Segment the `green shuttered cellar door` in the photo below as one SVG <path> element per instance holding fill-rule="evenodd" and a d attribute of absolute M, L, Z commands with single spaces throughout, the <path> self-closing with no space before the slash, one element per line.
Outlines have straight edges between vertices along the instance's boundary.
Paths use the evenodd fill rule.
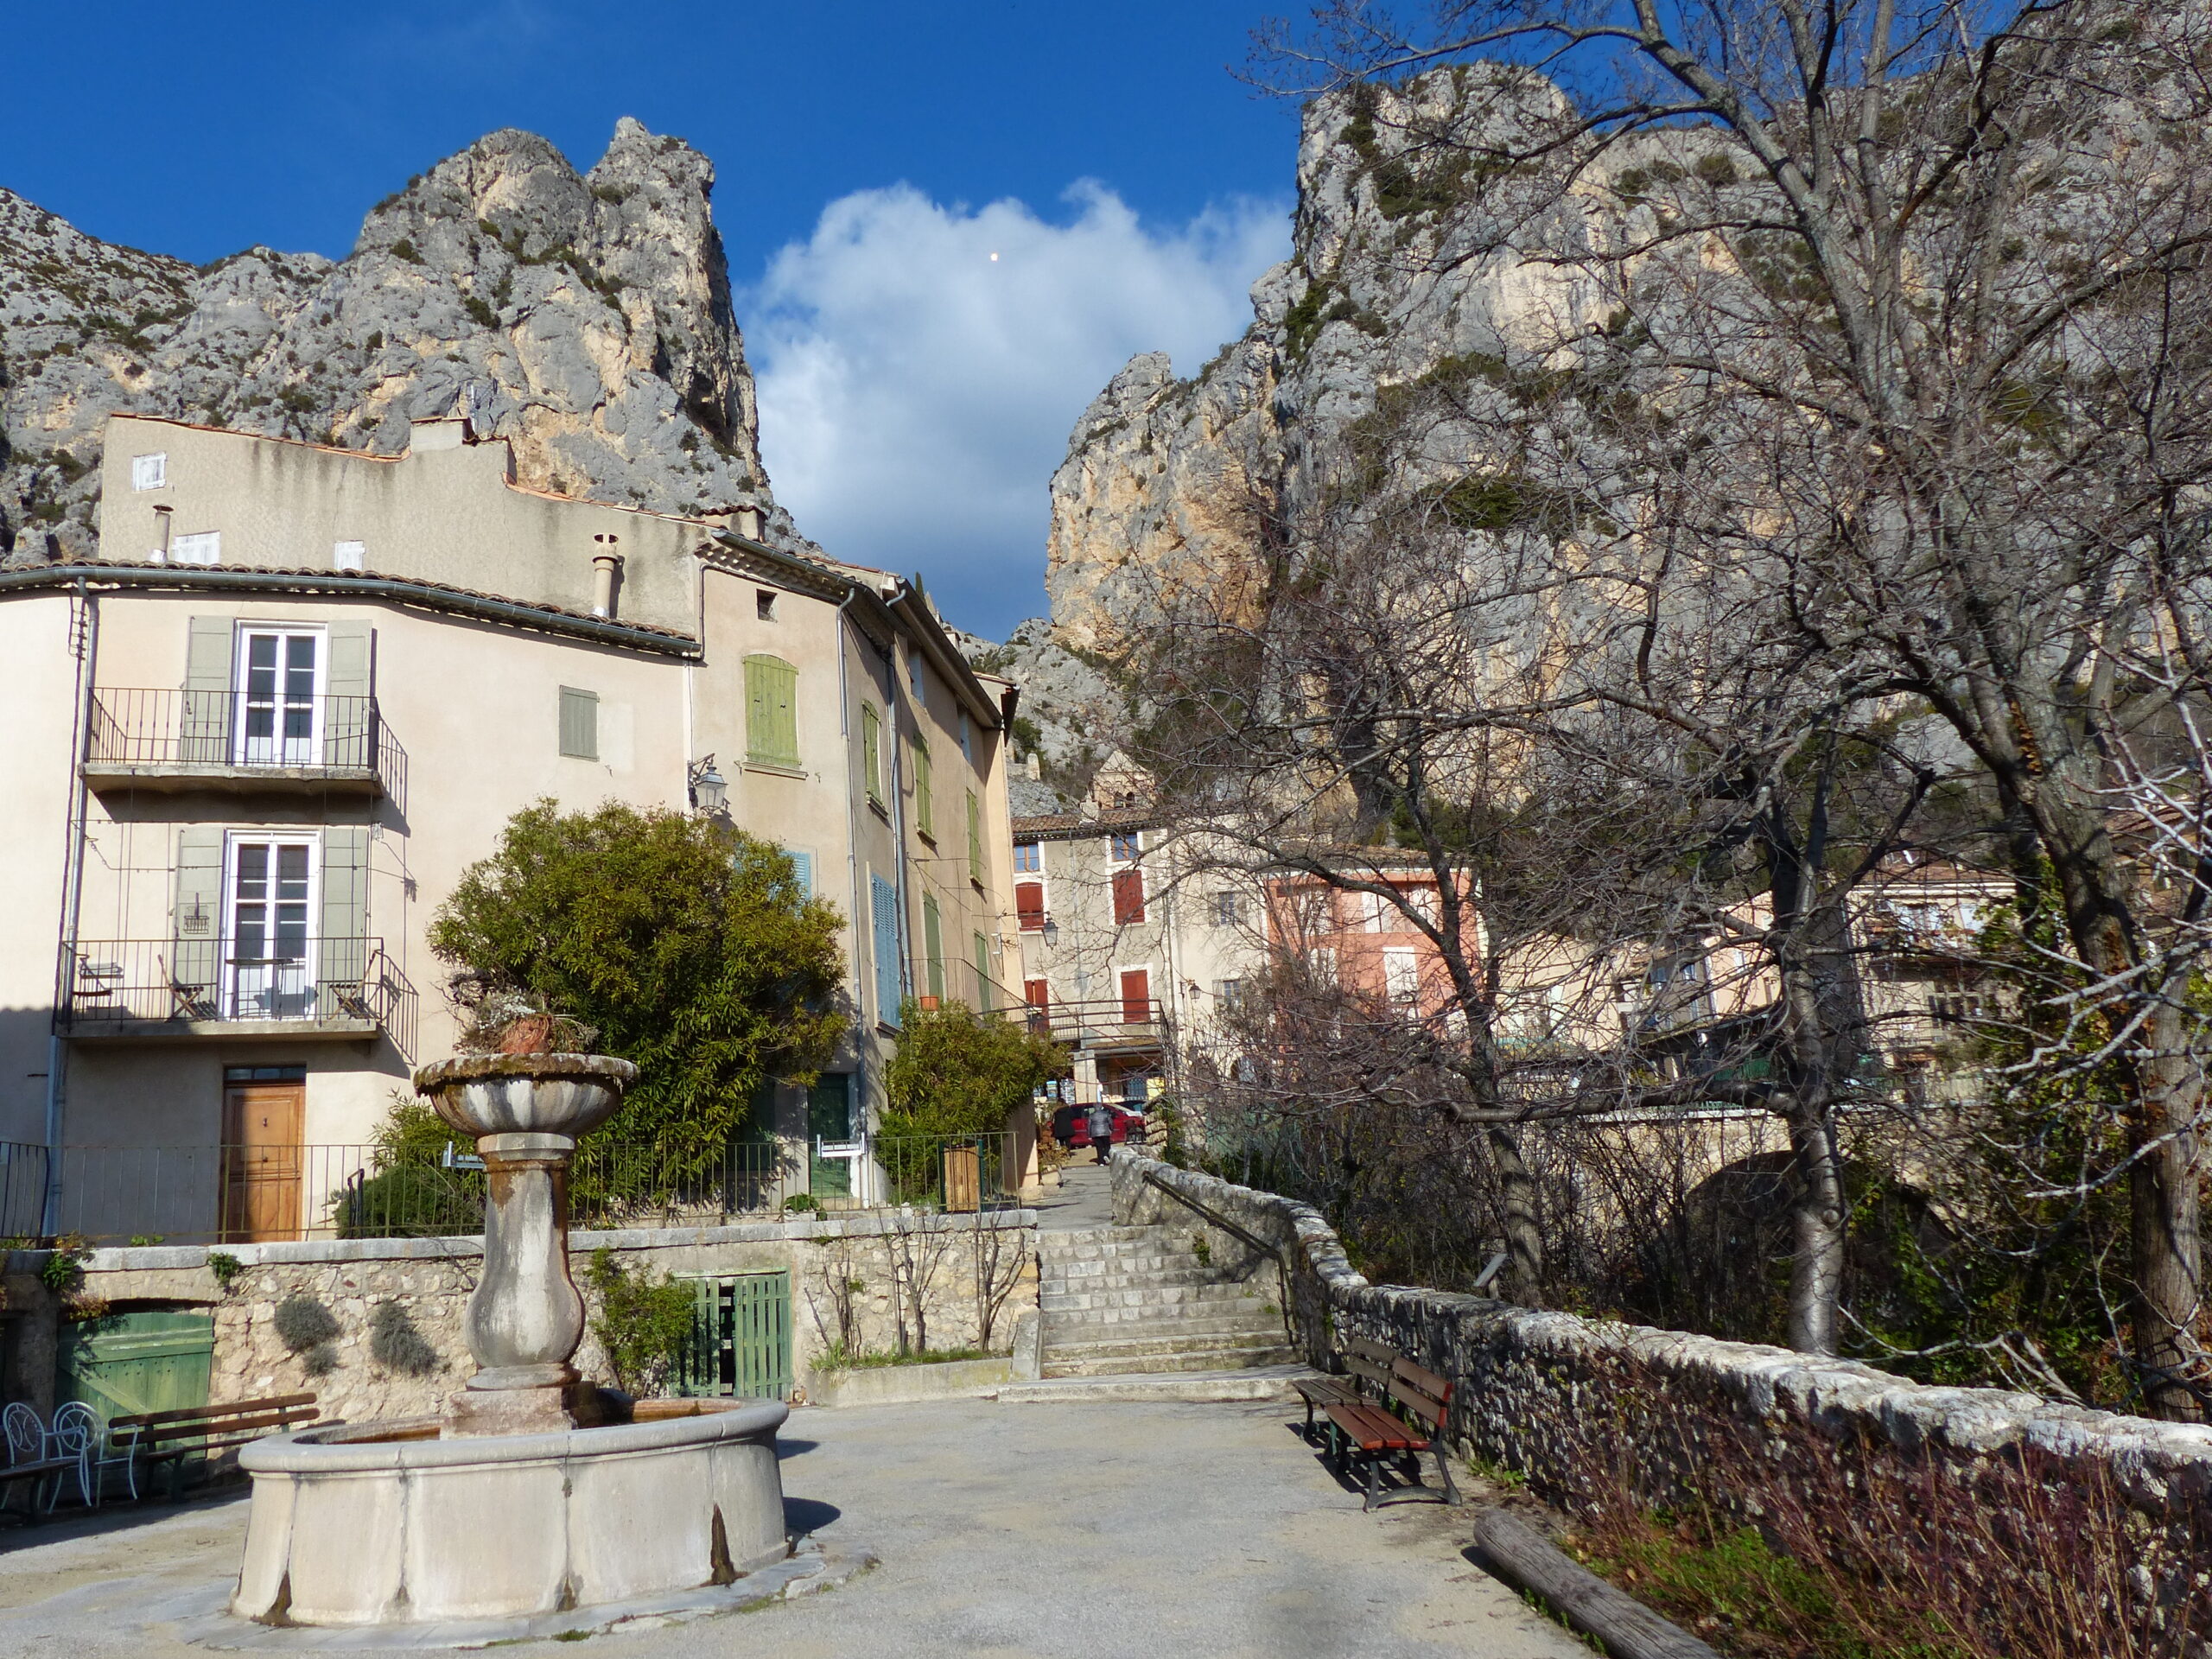
<path fill-rule="evenodd" d="M 791 1320 L 789 1272 L 778 1271 L 692 1279 L 696 1300 L 693 1338 L 677 1370 L 675 1384 L 678 1395 L 785 1400 L 791 1392 Z"/>
<path fill-rule="evenodd" d="M 88 1404 L 105 1421 L 117 1416 L 209 1404 L 213 1338 L 213 1317 L 203 1313 L 149 1311 L 124 1313 L 65 1326 L 60 1336 L 56 1401 L 78 1400 Z"/>

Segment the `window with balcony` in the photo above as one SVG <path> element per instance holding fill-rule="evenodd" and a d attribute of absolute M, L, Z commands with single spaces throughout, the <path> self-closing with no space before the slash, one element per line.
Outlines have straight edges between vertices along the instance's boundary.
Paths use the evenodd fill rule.
<path fill-rule="evenodd" d="M 234 765 L 298 767 L 321 764 L 321 750 L 323 638 L 321 631 L 247 627 L 240 629 L 238 641 L 236 694 L 238 703 L 232 760 Z"/>
<path fill-rule="evenodd" d="M 1046 915 L 1044 884 L 1040 881 L 1017 881 L 1014 891 L 1019 929 L 1025 931 L 1038 931 L 1043 929 Z"/>
<path fill-rule="evenodd" d="M 1148 968 L 1122 969 L 1118 973 L 1122 1018 L 1124 1024 L 1147 1024 L 1152 1019 L 1152 1003 Z"/>
<path fill-rule="evenodd" d="M 224 1018 L 235 1020 L 276 1020 L 310 1017 L 315 1010 L 318 977 L 310 919 L 315 903 L 317 842 L 314 838 L 236 836 L 230 839 L 226 886 L 229 924 L 226 930 L 228 949 L 223 979 Z"/>

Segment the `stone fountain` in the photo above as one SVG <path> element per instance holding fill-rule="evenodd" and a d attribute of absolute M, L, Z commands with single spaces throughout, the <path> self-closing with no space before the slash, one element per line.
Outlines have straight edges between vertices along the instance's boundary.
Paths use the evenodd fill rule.
<path fill-rule="evenodd" d="M 445 1121 L 474 1138 L 486 1165 L 487 1192 L 483 1268 L 464 1326 L 477 1370 L 438 1417 L 403 1422 L 321 1426 L 253 1443 L 240 1456 L 253 1484 L 245 1560 L 231 1614 L 266 1624 L 348 1627 L 493 1623 L 627 1606 L 727 1585 L 789 1557 L 775 1437 L 788 1412 L 781 1402 L 630 1401 L 581 1380 L 570 1363 L 584 1332 L 583 1305 L 569 1271 L 567 1181 L 576 1137 L 613 1115 L 636 1068 L 609 1056 L 539 1053 L 469 1056 L 423 1069 L 415 1082 Z"/>

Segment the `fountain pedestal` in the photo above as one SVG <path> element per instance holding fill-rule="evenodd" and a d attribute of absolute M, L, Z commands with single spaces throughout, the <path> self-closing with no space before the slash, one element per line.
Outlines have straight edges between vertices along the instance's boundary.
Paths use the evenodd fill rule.
<path fill-rule="evenodd" d="M 606 1056 L 499 1055 L 462 1058 L 423 1069 L 415 1081 L 443 1120 L 473 1138 L 487 1169 L 484 1268 L 465 1317 L 464 1332 L 478 1368 L 462 1391 L 450 1397 L 442 1424 L 448 1436 L 543 1433 L 604 1421 L 597 1389 L 582 1382 L 569 1363 L 585 1331 L 583 1305 L 569 1271 L 568 1176 L 577 1136 L 606 1120 L 636 1074 L 633 1065 Z"/>

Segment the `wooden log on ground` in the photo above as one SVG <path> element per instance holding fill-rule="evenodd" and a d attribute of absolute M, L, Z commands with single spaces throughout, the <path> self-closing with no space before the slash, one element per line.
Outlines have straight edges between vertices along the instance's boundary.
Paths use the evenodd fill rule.
<path fill-rule="evenodd" d="M 1558 1611 L 1573 1628 L 1598 1639 L 1615 1659 L 1719 1659 L 1714 1649 L 1683 1631 L 1612 1585 L 1572 1560 L 1533 1528 L 1503 1511 L 1491 1509 L 1476 1516 L 1474 1540 L 1494 1569 L 1510 1584 L 1535 1594 Z"/>

